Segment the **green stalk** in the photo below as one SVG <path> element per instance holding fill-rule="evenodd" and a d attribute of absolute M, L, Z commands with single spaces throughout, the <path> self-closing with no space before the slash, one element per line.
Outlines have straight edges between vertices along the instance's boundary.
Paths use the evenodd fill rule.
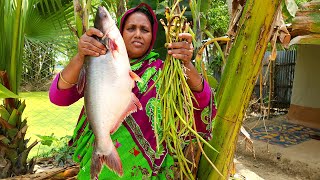
<path fill-rule="evenodd" d="M 217 41 L 214 41 L 214 43 L 219 53 L 221 54 L 224 65 L 226 64 L 226 60 L 223 52 L 220 46 Z M 214 37 L 206 28 L 204 31 L 207 36 L 212 39 L 214 39 Z"/>
<path fill-rule="evenodd" d="M 80 38 L 84 32 L 82 17 L 83 18 L 84 11 L 83 13 L 82 3 L 80 3 L 80 0 L 73 0 L 74 6 L 74 12 L 76 28 L 78 38 Z"/>
<path fill-rule="evenodd" d="M 202 56 L 203 52 L 207 45 L 214 43 L 216 43 L 218 47 L 220 47 L 218 43 L 218 41 L 224 41 L 226 42 L 230 40 L 229 38 L 225 37 L 221 37 L 219 38 L 215 38 L 211 39 L 202 45 L 198 52 L 197 53 L 195 60 L 196 60 L 196 67 L 199 72 L 203 72 L 202 73 L 207 81 L 208 81 L 208 77 L 206 72 L 206 68 L 204 68 L 204 62 L 202 60 Z M 223 58 L 225 56 L 222 54 Z M 222 52 L 221 50 L 221 53 L 224 53 Z"/>
<path fill-rule="evenodd" d="M 158 135 L 156 135 L 157 143 L 157 149 L 164 140 L 171 155 L 172 153 L 179 165 L 181 178 L 185 177 L 189 179 L 195 179 L 188 164 L 195 165 L 195 161 L 191 162 L 185 157 L 183 150 L 185 143 L 187 137 L 195 136 L 198 141 L 201 141 L 211 147 L 213 147 L 201 137 L 196 131 L 192 129 L 194 122 L 195 124 L 193 101 L 195 98 L 187 83 L 183 65 L 180 60 L 175 58 L 170 55 L 167 55 L 162 72 L 162 73 L 156 81 L 156 83 L 160 83 L 159 93 L 157 95 L 157 99 L 159 99 L 162 111 L 162 119 L 155 118 L 155 129 L 157 130 L 159 126 L 162 130 L 162 137 L 160 140 Z M 174 3 L 172 10 L 166 9 L 165 16 L 167 19 L 167 24 L 162 20 L 160 21 L 164 27 L 166 34 L 167 43 L 177 42 L 180 41 L 178 34 L 189 31 L 189 28 L 183 15 L 184 9 L 183 9 L 182 13 L 174 14 L 176 12 L 175 7 L 179 7 L 178 5 L 179 1 Z M 192 159 L 196 159 L 193 156 Z"/>
<path fill-rule="evenodd" d="M 17 71 L 18 61 L 20 61 L 16 58 L 20 58 L 19 53 L 20 55 L 19 48 L 20 50 L 19 45 L 23 42 L 19 42 L 21 41 L 21 38 L 19 38 L 19 33 L 22 33 L 21 26 L 21 17 L 22 5 L 23 1 L 21 0 L 17 0 L 16 3 L 17 6 L 15 12 L 16 12 L 15 17 L 15 21 L 13 21 L 13 37 L 12 41 L 13 41 L 12 47 L 11 58 L 10 69 L 10 73 L 9 77 L 10 79 L 9 81 L 13 92 L 16 94 L 18 93 L 17 82 Z"/>
<path fill-rule="evenodd" d="M 205 140 L 194 130 L 193 131 L 192 127 L 188 126 L 186 126 L 191 132 L 203 142 L 211 149 L 217 153 L 219 153 L 219 151 L 218 151 Z M 180 114 L 178 112 L 177 115 L 178 116 L 180 117 L 180 122 L 181 122 L 185 125 L 187 125 L 187 123 L 182 119 Z M 175 105 L 174 108 L 176 109 Z"/>

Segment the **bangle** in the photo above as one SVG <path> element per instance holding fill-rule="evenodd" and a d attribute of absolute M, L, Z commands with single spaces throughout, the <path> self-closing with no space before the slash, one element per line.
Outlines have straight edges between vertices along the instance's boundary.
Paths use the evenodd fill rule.
<path fill-rule="evenodd" d="M 71 83 L 65 80 L 62 75 L 62 71 L 60 71 L 60 74 L 59 72 L 61 80 L 65 83 L 72 86 L 76 85 L 76 83 Z"/>
<path fill-rule="evenodd" d="M 203 84 L 204 80 L 204 79 L 201 75 L 201 81 L 198 85 L 190 87 L 189 85 L 190 89 L 195 89 L 199 87 Z"/>

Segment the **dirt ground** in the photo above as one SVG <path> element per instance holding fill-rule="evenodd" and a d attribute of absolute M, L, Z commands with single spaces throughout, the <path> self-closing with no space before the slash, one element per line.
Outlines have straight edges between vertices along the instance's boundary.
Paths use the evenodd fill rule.
<path fill-rule="evenodd" d="M 244 136 L 239 136 L 235 158 L 236 171 L 238 175 L 244 177 L 249 180 L 261 180 L 259 179 L 271 180 L 320 180 L 320 140 L 309 140 L 299 144 L 288 147 L 282 147 L 278 145 L 274 145 L 261 141 L 253 139 L 253 146 L 255 153 L 249 151 L 243 140 Z M 254 126 L 257 127 L 263 123 L 265 124 L 287 122 L 286 116 L 280 116 L 267 120 L 258 122 L 254 119 L 248 121 L 243 124 L 247 130 Z"/>
<path fill-rule="evenodd" d="M 288 170 L 283 170 L 285 169 L 281 168 L 274 163 L 266 161 L 262 159 L 257 158 L 253 158 L 253 156 L 241 155 L 237 154 L 235 162 L 236 166 L 236 173 L 242 177 L 245 177 L 246 180 L 302 180 L 309 179 L 300 175 L 301 174 L 294 173 Z"/>

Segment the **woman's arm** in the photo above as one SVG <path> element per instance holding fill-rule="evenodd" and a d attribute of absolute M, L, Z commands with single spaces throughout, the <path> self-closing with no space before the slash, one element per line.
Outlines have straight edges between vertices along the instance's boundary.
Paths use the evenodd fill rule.
<path fill-rule="evenodd" d="M 79 94 L 75 85 L 70 88 L 66 89 L 59 89 L 58 86 L 58 82 L 60 78 L 60 74 L 58 74 L 53 81 L 50 88 L 49 93 L 49 97 L 51 102 L 59 106 L 68 106 L 79 100 L 82 96 L 83 98 L 83 93 Z"/>

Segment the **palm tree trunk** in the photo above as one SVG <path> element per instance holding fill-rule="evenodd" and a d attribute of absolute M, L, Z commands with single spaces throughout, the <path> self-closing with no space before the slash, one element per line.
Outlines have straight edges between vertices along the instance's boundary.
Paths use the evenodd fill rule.
<path fill-rule="evenodd" d="M 209 143 L 220 152 L 218 154 L 205 146 L 205 151 L 215 165 L 224 176 L 222 177 L 210 166 L 205 158 L 201 158 L 198 174 L 199 179 L 227 179 L 231 163 L 233 162 L 234 152 L 238 135 L 246 109 L 248 105 L 261 65 L 262 60 L 273 29 L 273 25 L 276 13 L 280 5 L 281 0 L 269 0 L 265 1 L 257 0 L 247 0 L 241 15 L 238 25 L 235 37 L 219 87 L 216 96 L 216 102 L 218 108 L 213 130 L 213 138 Z"/>

